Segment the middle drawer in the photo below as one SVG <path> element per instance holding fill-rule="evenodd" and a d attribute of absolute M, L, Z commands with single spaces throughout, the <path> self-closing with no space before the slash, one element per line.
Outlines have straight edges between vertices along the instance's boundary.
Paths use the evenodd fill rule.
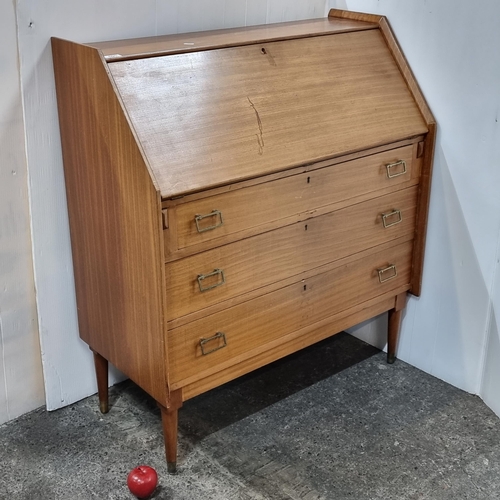
<path fill-rule="evenodd" d="M 301 273 L 378 245 L 413 233 L 415 223 L 417 190 L 415 186 L 314 218 L 210 250 L 166 264 L 168 321 L 178 318 L 220 302 Z"/>

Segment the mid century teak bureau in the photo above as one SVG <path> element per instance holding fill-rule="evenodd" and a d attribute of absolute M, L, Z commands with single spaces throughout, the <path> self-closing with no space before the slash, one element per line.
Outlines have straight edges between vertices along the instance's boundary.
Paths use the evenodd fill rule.
<path fill-rule="evenodd" d="M 80 335 L 94 353 L 101 411 L 107 412 L 108 360 L 157 400 L 161 410 L 169 471 L 176 470 L 177 414 L 183 401 L 379 314 L 389 311 L 388 361 L 394 360 L 401 313 L 408 293 L 420 294 L 435 128 L 435 123 L 385 17 L 332 10 L 327 18 L 209 32 L 85 44 L 53 39 L 52 43 L 71 234 Z"/>

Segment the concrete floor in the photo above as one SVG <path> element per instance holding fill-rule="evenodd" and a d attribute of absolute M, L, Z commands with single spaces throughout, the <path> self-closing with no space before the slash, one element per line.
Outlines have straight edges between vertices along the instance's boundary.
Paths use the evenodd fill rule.
<path fill-rule="evenodd" d="M 387 366 L 383 353 L 345 334 L 341 334 L 318 345 L 185 403 L 180 412 L 178 475 L 167 475 L 159 413 L 153 401 L 129 381 L 111 389 L 112 410 L 106 415 L 100 415 L 96 396 L 52 413 L 40 409 L 0 427 L 0 499 L 133 499 L 125 484 L 128 471 L 139 464 L 149 464 L 157 470 L 160 482 L 153 499 L 197 500 L 300 499 L 311 500 L 500 499 L 500 421 L 480 400 L 399 361 Z"/>

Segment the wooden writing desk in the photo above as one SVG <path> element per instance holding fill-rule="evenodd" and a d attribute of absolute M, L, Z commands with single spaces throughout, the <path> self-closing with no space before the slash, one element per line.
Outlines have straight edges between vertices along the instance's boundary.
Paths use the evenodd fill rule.
<path fill-rule="evenodd" d="M 407 292 L 420 293 L 435 123 L 384 17 L 332 10 L 326 19 L 200 33 L 80 45 L 58 39 L 52 41 L 72 243 L 80 334 L 94 352 L 101 408 L 106 413 L 108 360 L 150 394 L 161 407 L 169 470 L 176 470 L 177 412 L 185 400 L 372 317 L 389 310 L 388 361 L 394 361 L 400 318 Z"/>

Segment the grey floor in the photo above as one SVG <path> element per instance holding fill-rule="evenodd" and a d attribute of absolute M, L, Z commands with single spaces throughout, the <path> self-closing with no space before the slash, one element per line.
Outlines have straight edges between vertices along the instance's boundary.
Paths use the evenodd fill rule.
<path fill-rule="evenodd" d="M 96 396 L 55 412 L 38 410 L 0 427 L 0 499 L 133 499 L 126 486 L 126 477 L 130 469 L 142 463 L 154 466 L 160 479 L 153 499 L 194 500 L 303 499 L 307 500 L 428 499 L 500 499 L 500 420 L 478 399 L 399 361 L 387 366 L 384 354 L 344 333 L 318 345 L 185 403 L 180 412 L 178 475 L 167 475 L 159 413 L 153 401 L 129 381 L 111 390 L 112 408 L 107 415 L 99 414 Z"/>

